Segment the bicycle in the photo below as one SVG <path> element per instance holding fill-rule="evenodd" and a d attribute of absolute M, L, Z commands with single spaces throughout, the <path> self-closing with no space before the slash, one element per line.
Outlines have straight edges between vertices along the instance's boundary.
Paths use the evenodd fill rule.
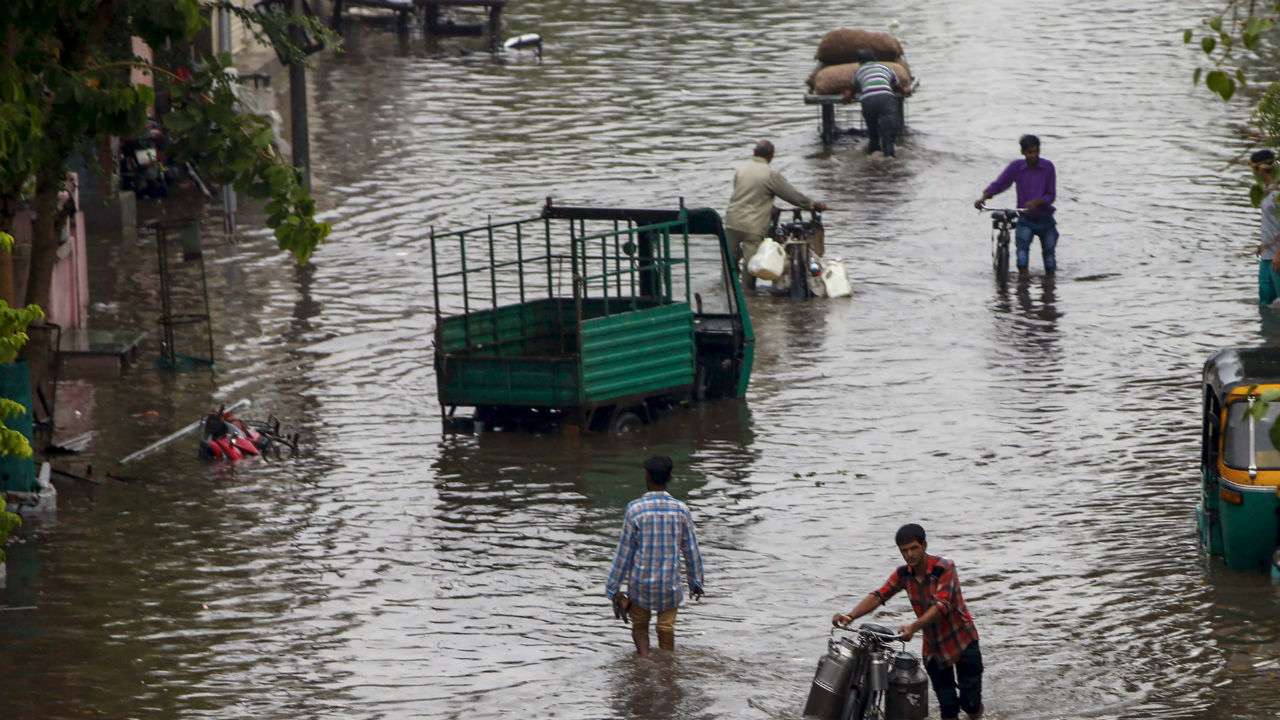
<path fill-rule="evenodd" d="M 880 625 L 867 623 L 857 627 L 833 626 L 828 642 L 829 652 L 821 658 L 803 713 L 828 720 L 923 720 L 928 714 L 928 678 L 918 657 L 906 650 L 906 643 L 894 630 Z M 837 631 L 850 633 L 849 637 L 834 639 Z"/>
<path fill-rule="evenodd" d="M 1009 258 L 1012 233 L 1021 214 L 1024 209 L 993 209 L 983 208 L 979 211 L 991 212 L 993 233 L 992 240 L 992 261 L 997 281 L 1002 284 L 1007 282 L 1009 270 Z"/>

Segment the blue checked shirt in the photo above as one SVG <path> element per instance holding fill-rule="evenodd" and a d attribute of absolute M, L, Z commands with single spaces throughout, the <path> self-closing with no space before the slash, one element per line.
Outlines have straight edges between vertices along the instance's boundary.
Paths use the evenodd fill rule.
<path fill-rule="evenodd" d="M 625 578 L 630 599 L 642 607 L 657 612 L 679 607 L 685 591 L 680 576 L 679 557 L 684 555 L 688 585 L 691 591 L 703 589 L 703 563 L 695 534 L 692 518 L 687 506 L 664 491 L 650 491 L 627 505 L 621 536 L 606 584 L 606 595 L 612 600 Z"/>

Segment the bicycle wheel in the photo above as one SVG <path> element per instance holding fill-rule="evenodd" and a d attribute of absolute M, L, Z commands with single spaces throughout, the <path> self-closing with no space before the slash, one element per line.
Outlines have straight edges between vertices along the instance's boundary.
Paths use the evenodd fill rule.
<path fill-rule="evenodd" d="M 994 260 L 996 277 L 999 283 L 1004 283 L 1008 280 L 1009 266 L 1010 243 L 1007 231 L 1002 231 L 997 241 Z"/>

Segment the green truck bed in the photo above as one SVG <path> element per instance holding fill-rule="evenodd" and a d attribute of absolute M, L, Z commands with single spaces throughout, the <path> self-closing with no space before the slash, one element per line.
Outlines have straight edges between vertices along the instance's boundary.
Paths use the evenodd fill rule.
<path fill-rule="evenodd" d="M 518 406 L 552 408 L 581 408 L 606 405 L 626 398 L 668 391 L 686 391 L 694 384 L 695 366 L 692 311 L 688 303 L 593 299 L 582 300 L 582 320 L 579 326 L 573 299 L 547 298 L 443 319 L 436 331 L 436 369 L 440 379 L 440 402 L 446 406 Z"/>

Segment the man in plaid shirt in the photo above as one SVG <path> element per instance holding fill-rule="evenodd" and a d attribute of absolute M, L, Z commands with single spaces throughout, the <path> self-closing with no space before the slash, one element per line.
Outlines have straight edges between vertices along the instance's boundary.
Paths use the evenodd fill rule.
<path fill-rule="evenodd" d="M 850 613 L 833 615 L 833 624 L 846 625 L 883 604 L 900 590 L 906 589 L 917 620 L 900 626 L 900 636 L 908 642 L 918 630 L 924 629 L 923 652 L 929 677 L 940 706 L 941 717 L 945 720 L 958 718 L 962 708 L 970 718 L 980 718 L 983 712 L 981 692 L 983 667 L 978 637 L 972 618 L 964 602 L 954 563 L 944 558 L 928 554 L 925 531 L 919 524 L 906 524 L 897 531 L 895 541 L 906 563 L 895 571 L 881 588 L 864 597 Z"/>
<path fill-rule="evenodd" d="M 668 456 L 652 456 L 644 464 L 647 492 L 627 505 L 621 536 L 606 584 L 606 595 L 613 601 L 616 615 L 627 614 L 633 623 L 632 634 L 638 654 L 647 655 L 650 649 L 649 625 L 652 614 L 656 613 L 659 648 L 674 651 L 676 614 L 685 594 L 680 575 L 680 557 L 684 556 L 688 588 L 696 600 L 703 595 L 703 564 L 688 507 L 668 494 L 666 490 L 674 465 Z M 623 580 L 627 583 L 628 593 L 618 592 Z"/>

